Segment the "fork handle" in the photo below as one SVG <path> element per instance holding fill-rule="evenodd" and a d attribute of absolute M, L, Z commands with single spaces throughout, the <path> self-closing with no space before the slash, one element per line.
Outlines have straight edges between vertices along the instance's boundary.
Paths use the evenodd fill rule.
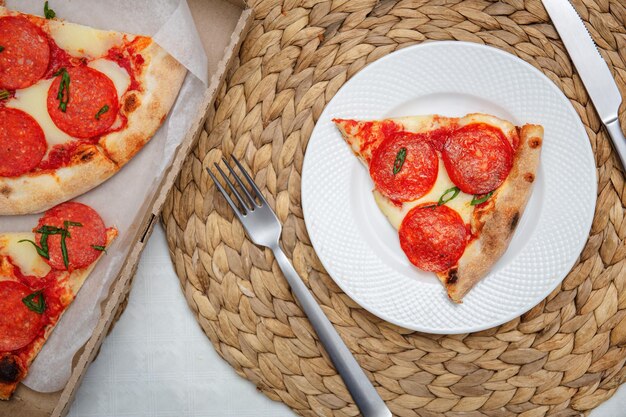
<path fill-rule="evenodd" d="M 626 173 L 626 140 L 620 126 L 619 120 L 615 119 L 614 121 L 604 124 L 612 140 L 615 149 L 622 164 L 623 169 Z"/>
<path fill-rule="evenodd" d="M 392 417 L 391 413 L 349 350 L 299 276 L 278 244 L 272 250 L 277 262 L 295 295 L 339 373 L 358 407 L 364 417 Z"/>

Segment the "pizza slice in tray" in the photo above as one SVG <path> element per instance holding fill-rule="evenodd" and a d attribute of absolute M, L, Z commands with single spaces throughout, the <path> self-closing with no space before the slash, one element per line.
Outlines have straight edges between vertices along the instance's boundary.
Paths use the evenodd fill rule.
<path fill-rule="evenodd" d="M 459 303 L 470 289 L 487 274 L 507 248 L 528 200 L 537 171 L 543 137 L 543 127 L 536 125 L 515 126 L 509 122 L 487 114 L 470 114 L 460 118 L 433 115 L 397 118 L 376 121 L 334 120 L 342 135 L 355 154 L 368 168 L 375 187 L 373 192 L 376 203 L 399 234 L 401 247 L 412 264 L 423 270 L 434 272 L 444 286 L 451 300 Z"/>
<path fill-rule="evenodd" d="M 58 20 L 19 13 L 0 7 L 0 215 L 36 213 L 88 191 L 118 172 L 153 136 L 166 117 L 175 100 L 186 73 L 186 69 L 149 37 L 95 29 Z"/>
<path fill-rule="evenodd" d="M 85 205 L 73 202 L 67 202 L 48 210 L 31 233 L 0 233 L 0 399 L 8 400 L 18 383 L 24 379 L 32 362 L 42 348 L 61 316 L 71 303 L 103 253 L 117 235 L 116 228 L 106 228 L 97 212 Z"/>

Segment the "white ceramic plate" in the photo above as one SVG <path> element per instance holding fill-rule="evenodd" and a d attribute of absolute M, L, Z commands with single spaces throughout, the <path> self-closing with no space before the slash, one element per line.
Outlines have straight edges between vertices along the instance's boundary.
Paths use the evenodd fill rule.
<path fill-rule="evenodd" d="M 432 333 L 463 333 L 486 329 L 506 322 L 524 313 L 543 299 L 562 281 L 577 259 L 586 241 L 592 222 L 596 199 L 596 171 L 591 147 L 583 125 L 569 101 L 551 81 L 531 65 L 501 50 L 476 44 L 459 42 L 431 42 L 403 49 L 372 63 L 347 82 L 325 108 L 311 136 L 304 161 L 302 180 L 302 200 L 305 220 L 314 248 L 327 271 L 347 294 L 371 313 L 402 327 Z M 544 125 L 545 135 L 539 171 L 529 203 L 508 249 L 489 274 L 465 298 L 461 306 L 450 302 L 437 278 L 412 266 L 400 248 L 397 233 L 376 206 L 371 192 L 373 184 L 366 169 L 352 153 L 331 121 L 333 117 L 361 119 L 379 119 L 388 117 L 435 113 L 451 116 L 460 116 L 473 112 L 490 113 L 519 125 L 534 123 Z"/>

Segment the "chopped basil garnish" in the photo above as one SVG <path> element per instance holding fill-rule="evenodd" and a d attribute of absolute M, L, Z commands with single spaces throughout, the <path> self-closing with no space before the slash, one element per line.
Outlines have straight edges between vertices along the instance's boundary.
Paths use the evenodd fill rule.
<path fill-rule="evenodd" d="M 69 89 L 70 79 L 68 72 L 65 68 L 62 68 L 55 73 L 54 72 L 54 76 L 62 76 L 61 80 L 58 93 L 57 94 L 57 100 L 59 100 L 59 109 L 65 113 L 69 102 L 70 93 Z"/>
<path fill-rule="evenodd" d="M 97 113 L 95 116 L 96 121 L 97 120 L 100 120 L 100 116 L 101 116 L 105 113 L 109 111 L 109 107 L 108 105 L 104 105 Z"/>
<path fill-rule="evenodd" d="M 443 193 L 439 200 L 437 205 L 439 206 L 445 204 L 453 199 L 459 194 L 460 190 L 457 186 L 450 188 Z"/>
<path fill-rule="evenodd" d="M 64 229 L 53 226 L 44 225 L 39 229 L 36 230 L 36 233 L 40 233 L 41 235 L 40 241 L 41 249 L 44 255 L 38 251 L 43 258 L 49 259 L 48 238 L 49 235 L 58 234 L 62 234 L 64 231 Z"/>
<path fill-rule="evenodd" d="M 69 261 L 66 243 L 66 238 L 71 236 L 69 229 L 70 226 L 78 227 L 82 227 L 81 223 L 69 221 L 64 221 L 64 227 L 60 228 L 53 226 L 44 225 L 34 232 L 41 234 L 39 245 L 31 240 L 25 239 L 19 241 L 18 243 L 25 242 L 31 243 L 36 249 L 39 255 L 49 260 L 48 235 L 61 234 L 61 250 L 64 264 L 67 269 L 69 266 Z"/>
<path fill-rule="evenodd" d="M 47 248 L 44 249 L 44 248 L 37 245 L 34 241 L 26 239 L 23 239 L 18 241 L 18 243 L 27 242 L 31 243 L 36 249 L 39 255 L 45 258 L 45 259 L 49 259 L 49 254 Z"/>
<path fill-rule="evenodd" d="M 95 250 L 107 253 L 105 246 L 95 245 L 91 245 L 91 247 Z"/>
<path fill-rule="evenodd" d="M 0 89 L 0 100 L 2 100 L 6 99 L 10 97 L 10 92 L 8 90 Z"/>
<path fill-rule="evenodd" d="M 69 231 L 69 226 L 73 226 L 80 227 L 84 226 L 81 223 L 69 221 L 64 221 L 64 229 L 68 237 L 71 237 L 71 235 Z"/>
<path fill-rule="evenodd" d="M 486 194 L 481 197 L 477 198 L 478 196 L 475 195 L 470 203 L 470 205 L 474 206 L 475 205 L 481 204 L 488 200 L 492 195 L 494 191 L 492 191 Z"/>
<path fill-rule="evenodd" d="M 68 221 L 64 221 L 64 231 L 61 235 L 61 250 L 64 264 L 66 268 L 69 268 L 69 260 L 66 243 L 66 238 L 69 237 L 71 238 L 71 235 L 69 231 L 69 226 L 73 226 L 82 227 L 82 224 L 80 223 Z"/>
<path fill-rule="evenodd" d="M 393 174 L 395 175 L 401 170 L 405 160 L 407 152 L 407 149 L 403 146 L 397 153 L 393 167 Z"/>
<path fill-rule="evenodd" d="M 4 46 L 0 46 L 0 52 L 4 51 L 5 47 L 4 49 Z"/>
<path fill-rule="evenodd" d="M 42 314 L 45 310 L 46 306 L 42 290 L 38 290 L 22 299 L 23 303 L 32 311 L 36 312 L 38 314 Z"/>
<path fill-rule="evenodd" d="M 69 259 L 67 251 L 66 243 L 65 241 L 67 236 L 66 232 L 61 235 L 61 249 L 63 261 L 66 268 L 69 268 Z"/>
<path fill-rule="evenodd" d="M 45 1 L 44 6 L 44 15 L 46 19 L 52 19 L 56 17 L 56 12 L 55 14 L 54 10 L 50 9 L 48 5 L 48 1 Z"/>

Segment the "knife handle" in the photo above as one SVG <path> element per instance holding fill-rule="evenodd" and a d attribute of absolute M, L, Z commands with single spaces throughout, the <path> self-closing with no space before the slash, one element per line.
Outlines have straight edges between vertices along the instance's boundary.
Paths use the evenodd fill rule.
<path fill-rule="evenodd" d="M 626 173 L 626 139 L 620 126 L 619 119 L 615 119 L 614 121 L 604 124 L 612 140 L 613 145 L 621 161 L 623 169 Z"/>

